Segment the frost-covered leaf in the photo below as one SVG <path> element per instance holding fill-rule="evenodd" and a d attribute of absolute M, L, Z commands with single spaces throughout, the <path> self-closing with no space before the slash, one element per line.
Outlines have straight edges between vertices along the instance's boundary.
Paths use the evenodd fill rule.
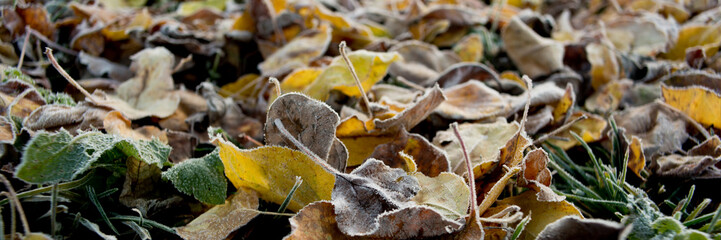
<path fill-rule="evenodd" d="M 186 225 L 182 227 L 176 228 L 177 233 L 184 239 L 203 240 L 225 239 L 232 232 L 245 225 L 259 214 L 255 211 L 259 205 L 258 194 L 254 191 L 242 188 L 240 188 L 238 192 L 229 197 L 224 204 L 215 206 Z"/>
<path fill-rule="evenodd" d="M 71 180 L 89 168 L 108 151 L 116 149 L 127 157 L 133 157 L 146 163 L 162 167 L 168 158 L 171 148 L 157 141 L 132 140 L 97 132 L 85 132 L 73 137 L 67 130 L 62 129 L 54 133 L 39 131 L 32 140 L 25 147 L 21 163 L 16 170 L 16 177 L 31 183 L 42 184 L 54 183 Z"/>
<path fill-rule="evenodd" d="M 188 159 L 174 166 L 162 174 L 164 179 L 170 180 L 179 191 L 193 196 L 200 201 L 211 204 L 222 204 L 225 200 L 227 188 L 227 182 L 225 177 L 223 164 L 219 156 L 217 149 L 201 158 L 196 158 Z"/>

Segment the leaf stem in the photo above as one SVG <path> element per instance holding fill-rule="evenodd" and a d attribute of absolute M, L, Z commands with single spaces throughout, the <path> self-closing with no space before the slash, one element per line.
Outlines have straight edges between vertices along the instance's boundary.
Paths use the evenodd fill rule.
<path fill-rule="evenodd" d="M 339 45 L 339 51 L 343 59 L 346 63 L 353 77 L 360 92 L 367 111 L 368 112 L 368 116 L 372 119 L 373 117 L 373 113 L 370 106 L 370 102 L 368 98 L 357 74 L 352 63 L 348 57 L 346 51 L 346 45 L 345 41 L 342 41 Z"/>
<path fill-rule="evenodd" d="M 475 179 L 474 175 L 473 168 L 467 149 L 458 129 L 458 124 L 459 123 L 455 122 L 450 124 L 451 128 L 452 128 L 455 135 L 458 140 L 461 147 L 464 158 L 466 164 L 468 184 L 470 192 L 470 214 L 476 214 L 477 199 L 477 195 L 475 187 Z M 470 222 L 473 217 L 472 217 L 467 220 L 467 225 Z"/>
<path fill-rule="evenodd" d="M 61 67 L 55 58 L 52 52 L 52 48 L 46 48 L 45 52 L 48 57 L 48 58 L 57 71 L 72 85 L 78 89 L 82 94 L 92 102 L 95 104 L 98 104 L 98 101 L 86 90 L 76 81 Z"/>
<path fill-rule="evenodd" d="M 26 31 L 25 39 L 24 39 L 19 60 L 18 59 L 17 69 L 20 70 L 22 66 L 24 61 L 24 57 L 26 53 L 26 49 L 29 41 L 30 33 L 29 31 Z M 26 26 L 26 29 L 30 28 L 28 27 L 30 26 Z"/>
<path fill-rule="evenodd" d="M 269 82 L 273 84 L 275 88 L 276 94 L 279 98 L 282 94 L 282 90 L 280 86 L 280 83 L 277 78 L 273 77 L 270 77 L 269 80 Z"/>

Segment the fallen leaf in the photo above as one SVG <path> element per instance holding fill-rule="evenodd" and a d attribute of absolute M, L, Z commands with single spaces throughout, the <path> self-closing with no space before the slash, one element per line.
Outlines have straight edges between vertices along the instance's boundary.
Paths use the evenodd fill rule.
<path fill-rule="evenodd" d="M 417 177 L 421 190 L 411 199 L 420 205 L 424 205 L 434 209 L 448 218 L 453 219 L 463 218 L 468 210 L 470 192 L 463 178 L 455 174 L 444 172 L 432 178 L 420 173 L 416 173 L 412 176 Z"/>
<path fill-rule="evenodd" d="M 96 107 L 86 102 L 82 102 L 73 107 L 64 105 L 45 105 L 32 112 L 23 122 L 23 126 L 31 130 L 36 131 L 45 129 L 52 130 L 63 128 L 74 134 L 79 130 L 88 131 L 94 128 L 102 128 L 104 125 L 104 120 L 109 111 L 107 109 Z"/>
<path fill-rule="evenodd" d="M 690 137 L 687 129 L 688 125 L 679 114 L 670 110 L 658 103 L 656 102 L 629 109 L 613 116 L 618 126 L 625 129 L 627 134 L 639 137 L 643 142 L 643 150 L 646 159 L 652 159 L 654 155 L 662 155 L 682 149 L 682 144 Z"/>
<path fill-rule="evenodd" d="M 641 139 L 635 136 L 632 136 L 632 140 L 628 146 L 628 168 L 641 179 L 641 171 L 645 168 L 646 164 L 646 160 L 645 155 L 643 151 L 643 146 L 641 142 Z"/>
<path fill-rule="evenodd" d="M 359 97 L 361 94 L 347 66 L 342 57 L 338 56 L 331 63 L 314 81 L 303 90 L 307 95 L 318 100 L 325 101 L 329 95 L 329 91 L 333 89 L 338 90 L 349 96 L 355 97 Z M 396 53 L 387 53 L 371 52 L 363 50 L 358 50 L 348 54 L 348 57 L 353 64 L 355 70 L 360 80 L 364 90 L 368 91 L 376 83 L 382 79 L 385 75 L 389 65 L 401 57 Z"/>
<path fill-rule="evenodd" d="M 439 50 L 436 46 L 416 40 L 412 40 L 399 43 L 388 50 L 390 52 L 397 52 L 403 59 L 392 63 L 389 68 L 389 73 L 391 76 L 402 77 L 412 82 L 422 85 L 431 85 L 434 83 L 428 81 L 439 76 L 440 72 L 446 69 L 451 65 L 460 61 L 458 57 Z"/>
<path fill-rule="evenodd" d="M 715 159 L 709 156 L 684 156 L 676 154 L 671 155 L 662 156 L 652 161 L 651 165 L 649 167 L 655 174 L 662 178 L 681 179 L 716 179 L 721 178 L 721 169 L 715 166 L 721 159 Z"/>
<path fill-rule="evenodd" d="M 631 229 L 631 226 L 624 226 L 616 222 L 599 219 L 584 219 L 573 216 L 566 216 L 548 225 L 538 234 L 536 239 L 542 240 L 561 239 L 586 239 L 590 240 L 613 239 L 626 239 Z"/>
<path fill-rule="evenodd" d="M 496 91 L 488 87 L 479 81 L 471 80 L 448 88 L 443 91 L 447 99 L 436 108 L 434 112 L 448 119 L 465 120 L 476 120 L 498 116 L 505 116 L 510 109 L 510 104 Z"/>
<path fill-rule="evenodd" d="M 174 113 L 180 103 L 180 98 L 174 90 L 173 81 L 171 73 L 174 62 L 174 56 L 166 49 L 162 47 L 144 50 L 132 56 L 133 64 L 131 68 L 135 70 L 137 74 L 134 78 L 127 80 L 116 89 L 117 97 L 109 95 L 96 91 L 93 96 L 99 99 L 98 104 L 120 111 L 127 117 L 132 120 L 150 116 L 162 118 L 167 117 Z"/>
<path fill-rule="evenodd" d="M 369 157 L 381 160 L 387 165 L 394 168 L 408 169 L 405 157 L 401 153 L 405 154 L 411 158 L 416 170 L 430 177 L 435 177 L 442 173 L 449 171 L 449 163 L 444 152 L 433 145 L 423 137 L 417 134 L 409 134 L 403 128 L 398 134 L 393 141 L 384 144 L 378 145 Z"/>
<path fill-rule="evenodd" d="M 713 126 L 718 128 L 721 124 L 721 85 L 718 80 L 721 79 L 718 75 L 700 72 L 690 72 L 670 75 L 668 79 L 661 84 L 661 88 L 664 101 L 675 108 L 685 113 L 693 119 L 706 126 Z"/>
<path fill-rule="evenodd" d="M 721 25 L 711 25 L 689 24 L 681 28 L 675 41 L 675 43 L 666 53 L 661 55 L 661 57 L 672 60 L 684 60 L 687 49 L 696 47 L 701 48 L 707 56 L 713 56 L 718 50 L 718 46 L 721 41 Z"/>
<path fill-rule="evenodd" d="M 523 73 L 532 77 L 547 75 L 557 70 L 563 69 L 563 58 L 564 50 L 563 45 L 551 39 L 541 37 L 518 18 L 514 16 L 509 23 L 501 32 L 501 36 L 508 54 L 515 64 Z"/>
<path fill-rule="evenodd" d="M 255 211 L 259 205 L 258 195 L 255 191 L 239 188 L 238 191 L 227 199 L 224 204 L 215 206 L 192 221 L 185 226 L 176 228 L 178 235 L 184 239 L 223 239 L 241 227 L 245 225 L 259 214 Z"/>
<path fill-rule="evenodd" d="M 480 124 L 464 123 L 459 125 L 459 130 L 469 151 L 469 156 L 474 168 L 478 168 L 479 164 L 490 161 L 495 161 L 500 155 L 499 149 L 505 145 L 513 136 L 519 128 L 518 124 L 512 123 L 508 123 L 503 119 L 498 119 L 497 122 Z M 451 129 L 438 132 L 433 140 L 433 144 L 444 150 L 448 153 L 448 159 L 451 165 L 451 170 L 457 174 L 461 175 L 467 172 L 463 166 L 464 162 L 462 152 L 459 144 Z M 481 175 L 475 175 L 477 178 Z"/>
<path fill-rule="evenodd" d="M 586 119 L 580 120 L 571 125 L 568 129 L 556 135 L 563 139 L 549 139 L 548 141 L 566 150 L 581 144 L 575 140 L 570 133 L 572 131 L 581 136 L 584 141 L 588 143 L 600 140 L 603 136 L 603 132 L 606 128 L 608 122 L 599 116 L 594 114 L 577 111 L 570 116 L 569 121 L 576 119 L 584 115 L 588 117 Z"/>
<path fill-rule="evenodd" d="M 267 145 L 281 146 L 299 150 L 292 142 L 287 139 L 273 123 L 275 119 L 279 119 L 290 134 L 310 150 L 322 159 L 327 160 L 336 139 L 335 134 L 336 128 L 340 121 L 338 116 L 327 104 L 297 93 L 289 93 L 281 96 L 272 103 L 268 111 L 265 127 L 265 137 Z M 336 151 L 345 152 L 345 147 L 341 144 L 336 146 Z M 345 159 L 337 159 L 340 161 L 345 161 Z M 339 169 L 341 172 L 345 169 Z M 340 164 L 345 166 L 345 163 Z"/>
<path fill-rule="evenodd" d="M 376 119 L 374 121 L 375 128 L 378 129 L 388 131 L 395 131 L 391 129 L 404 128 L 408 131 L 415 126 L 431 114 L 432 111 L 443 102 L 447 99 L 440 88 L 436 85 L 431 89 L 427 91 L 425 95 L 420 98 L 413 106 L 405 109 L 403 111 L 391 118 L 382 120 Z"/>
<path fill-rule="evenodd" d="M 500 78 L 496 72 L 484 64 L 478 63 L 458 63 L 450 66 L 440 73 L 438 77 L 429 81 L 426 85 L 430 85 L 436 83 L 445 89 L 455 86 L 468 81 L 475 80 L 483 82 L 490 81 L 490 82 L 500 80 Z"/>
<path fill-rule="evenodd" d="M 144 126 L 136 129 L 132 129 L 130 120 L 124 117 L 120 112 L 116 111 L 110 111 L 105 117 L 103 121 L 103 126 L 105 130 L 108 134 L 112 134 L 136 140 L 145 140 L 158 139 L 159 141 L 167 144 L 168 140 L 166 135 L 161 130 L 154 126 Z"/>
<path fill-rule="evenodd" d="M 539 236 L 546 226 L 553 223 L 557 220 L 569 216 L 574 216 L 579 218 L 583 218 L 581 212 L 572 204 L 566 201 L 554 202 L 546 202 L 538 201 L 534 195 L 534 191 L 527 191 L 519 195 L 503 199 L 497 201 L 497 206 L 509 206 L 514 205 L 519 206 L 524 213 L 531 215 L 531 221 L 526 225 L 525 230 L 521 235 L 521 239 L 534 239 Z"/>
<path fill-rule="evenodd" d="M 326 25 L 322 25 L 317 29 L 313 29 L 302 33 L 286 44 L 267 58 L 258 67 L 263 75 L 272 75 L 279 74 L 288 70 L 306 66 L 314 59 L 323 55 L 327 49 L 331 39 L 331 29 Z"/>
<path fill-rule="evenodd" d="M 466 62 L 478 62 L 483 59 L 484 49 L 483 43 L 480 34 L 469 34 L 462 39 L 453 47 L 453 51 L 460 57 L 461 61 Z"/>
<path fill-rule="evenodd" d="M 296 181 L 292 176 L 299 176 L 303 179 L 303 183 L 296 191 L 293 198 L 288 205 L 289 210 L 298 211 L 309 203 L 321 200 L 330 200 L 335 180 L 333 175 L 317 164 L 302 152 L 279 146 L 269 146 L 261 147 L 250 150 L 241 150 L 231 143 L 221 139 L 215 139 L 214 143 L 220 147 L 220 157 L 223 162 L 226 175 L 236 188 L 246 187 L 257 191 L 262 199 L 279 204 L 283 202 Z"/>
<path fill-rule="evenodd" d="M 590 72 L 591 78 L 591 85 L 594 89 L 598 89 L 602 86 L 610 82 L 618 80 L 620 76 L 620 67 L 615 53 L 613 49 L 601 43 L 592 43 L 587 45 L 585 49 L 588 57 L 588 60 L 591 64 L 591 68 Z"/>
<path fill-rule="evenodd" d="M 356 237 L 350 237 L 341 232 L 336 221 L 335 207 L 331 202 L 325 201 L 318 201 L 310 204 L 305 207 L 289 220 L 291 227 L 291 233 L 283 239 L 288 240 L 319 239 L 356 239 Z"/>

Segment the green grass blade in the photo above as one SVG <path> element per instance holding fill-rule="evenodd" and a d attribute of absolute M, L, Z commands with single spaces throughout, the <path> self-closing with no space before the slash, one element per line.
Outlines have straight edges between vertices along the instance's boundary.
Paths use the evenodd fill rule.
<path fill-rule="evenodd" d="M 279 213 L 285 212 L 285 211 L 293 196 L 296 190 L 299 188 L 303 181 L 301 177 L 300 176 L 296 176 L 296 180 L 293 186 L 284 200 L 280 206 L 278 210 Z M 279 218 L 279 216 L 274 217 L 277 218 Z"/>
<path fill-rule="evenodd" d="M 105 222 L 116 235 L 119 235 L 119 232 L 117 230 L 110 221 L 110 220 L 104 210 L 97 197 L 93 188 L 89 186 L 86 186 L 86 191 L 90 200 L 99 212 L 102 218 Z"/>
<path fill-rule="evenodd" d="M 516 240 L 521 234 L 528 222 L 530 222 L 532 216 L 528 215 L 517 225 L 511 237 L 511 240 Z"/>

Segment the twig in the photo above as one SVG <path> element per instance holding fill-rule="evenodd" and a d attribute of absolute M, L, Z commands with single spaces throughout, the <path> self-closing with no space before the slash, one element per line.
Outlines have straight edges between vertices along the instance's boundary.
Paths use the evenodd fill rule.
<path fill-rule="evenodd" d="M 21 54 L 17 65 L 17 69 L 20 70 L 22 66 L 24 61 L 24 57 L 26 53 L 26 49 L 29 41 L 30 36 L 30 32 L 28 31 L 26 31 L 25 39 L 24 39 L 21 51 Z M 26 26 L 26 29 L 29 29 L 29 26 Z"/>
<path fill-rule="evenodd" d="M 31 28 L 27 27 L 26 30 L 29 33 L 33 35 L 45 43 L 52 48 L 71 55 L 76 56 L 78 55 L 78 52 L 68 48 L 62 46 L 52 41 L 40 33 L 35 30 Z"/>
<path fill-rule="evenodd" d="M 52 52 L 52 48 L 46 48 L 45 52 L 48 57 L 48 58 L 52 64 L 56 69 L 69 83 L 75 87 L 87 98 L 92 102 L 95 104 L 98 104 L 98 101 L 86 90 L 67 73 L 59 64 L 55 58 Z"/>
<path fill-rule="evenodd" d="M 462 138 L 458 129 L 458 124 L 459 123 L 455 122 L 450 125 L 459 142 L 465 161 L 467 170 L 467 174 L 470 193 L 470 213 L 472 216 L 468 218 L 466 224 L 469 224 L 471 220 L 475 217 L 477 218 L 476 206 L 477 202 L 477 195 L 475 187 L 475 179 L 473 171 L 473 167 L 470 160 L 465 144 Z"/>
<path fill-rule="evenodd" d="M 342 173 L 332 167 L 322 159 L 310 150 L 294 137 L 291 134 L 284 126 L 279 118 L 275 118 L 273 122 L 276 127 L 282 135 L 292 142 L 299 150 L 307 155 L 314 161 L 329 172 L 335 175 L 339 175 Z"/>
<path fill-rule="evenodd" d="M 239 134 L 239 137 L 244 139 L 258 146 L 264 146 L 264 144 L 256 140 L 244 133 L 240 133 L 242 134 Z"/>
<path fill-rule="evenodd" d="M 520 129 L 523 130 L 525 129 L 525 123 L 527 120 L 529 110 L 531 102 L 532 94 L 531 96 L 531 91 L 533 87 L 532 80 L 526 75 L 525 74 L 522 78 L 526 83 L 526 84 L 528 95 L 527 101 L 525 105 L 523 115 L 520 124 Z"/>
<path fill-rule="evenodd" d="M 545 141 L 549 138 L 552 137 L 557 134 L 566 130 L 571 127 L 571 126 L 577 122 L 588 118 L 588 116 L 586 115 L 581 115 L 581 116 L 568 122 L 565 124 L 557 128 L 551 132 L 540 137 L 533 142 L 534 146 L 544 142 Z"/>
<path fill-rule="evenodd" d="M 346 51 L 346 45 L 345 41 L 342 41 L 339 45 L 339 51 L 342 57 L 346 63 L 355 81 L 360 92 L 365 105 L 368 112 L 369 117 L 372 119 L 373 117 L 373 113 L 370 107 L 370 102 L 365 92 L 357 74 L 352 63 L 348 57 Z"/>
<path fill-rule="evenodd" d="M 30 233 L 29 225 L 27 220 L 23 209 L 15 191 L 11 184 L 6 177 L 2 174 L 0 174 L 0 181 L 2 181 L 6 187 L 8 191 L 4 194 L 8 194 L 8 198 L 15 203 L 17 212 L 20 216 L 21 221 L 23 225 L 23 230 L 26 236 Z M 14 231 L 14 226 L 13 228 L 13 233 Z"/>
<path fill-rule="evenodd" d="M 396 79 L 397 81 L 406 85 L 416 90 L 422 91 L 426 91 L 424 90 L 426 89 L 421 86 L 408 80 L 401 76 L 397 76 Z"/>
<path fill-rule="evenodd" d="M 275 86 L 275 90 L 278 97 L 282 95 L 282 90 L 280 86 L 280 83 L 277 78 L 273 77 L 269 77 L 269 82 L 271 83 Z"/>
<path fill-rule="evenodd" d="M 190 54 L 186 57 L 181 59 L 177 65 L 173 68 L 172 73 L 175 73 L 179 71 L 184 65 L 192 60 L 192 54 Z"/>

